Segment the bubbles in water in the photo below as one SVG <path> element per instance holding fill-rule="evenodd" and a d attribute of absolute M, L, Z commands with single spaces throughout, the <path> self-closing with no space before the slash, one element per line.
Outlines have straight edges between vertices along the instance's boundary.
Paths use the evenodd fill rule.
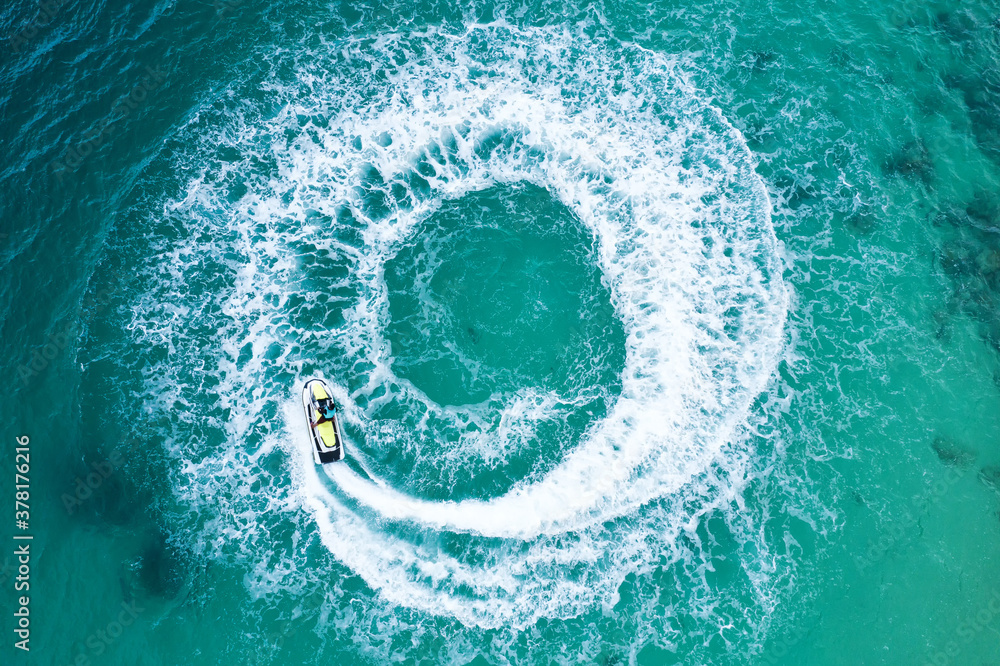
<path fill-rule="evenodd" d="M 151 366 L 160 406 L 214 397 L 210 423 L 184 427 L 225 431 L 199 442 L 171 438 L 181 500 L 220 517 L 202 524 L 206 547 L 234 539 L 248 558 L 271 559 L 274 525 L 306 507 L 328 552 L 390 602 L 479 627 L 525 627 L 543 618 L 574 616 L 614 600 L 624 578 L 655 563 L 691 557 L 680 536 L 730 482 L 743 461 L 725 459 L 722 447 L 739 440 L 753 400 L 767 384 L 781 347 L 786 302 L 768 198 L 743 140 L 685 78 L 680 62 L 635 48 L 619 48 L 554 29 L 522 30 L 498 24 L 470 26 L 463 35 L 437 31 L 342 42 L 324 52 L 302 54 L 292 76 L 274 74 L 264 85 L 280 110 L 263 118 L 247 111 L 224 113 L 214 134 L 191 124 L 196 146 L 217 154 L 167 209 L 168 219 L 156 240 L 169 259 L 149 273 L 150 292 L 135 308 L 135 335 L 172 354 Z M 570 371 L 558 382 L 544 377 L 553 349 L 521 350 L 517 337 L 505 348 L 483 322 L 440 322 L 470 309 L 480 285 L 465 297 L 433 282 L 444 270 L 464 285 L 473 277 L 455 262 L 474 227 L 489 228 L 489 220 L 466 211 L 489 192 L 545 193 L 551 212 L 534 216 L 524 234 L 542 237 L 568 224 L 571 252 L 552 256 L 579 294 L 588 319 L 575 331 L 553 330 Z M 312 465 L 294 395 L 308 374 L 327 376 L 344 408 L 351 463 L 317 470 Z M 449 393 L 419 377 L 421 333 L 439 336 L 463 385 Z M 475 474 L 497 473 L 493 490 L 476 494 Z M 292 468 L 270 469 L 265 463 L 279 450 L 288 451 Z M 283 555 L 292 569 L 311 566 L 294 547 Z M 525 303 L 498 295 L 516 322 Z M 441 312 L 421 311 L 451 297 Z"/>

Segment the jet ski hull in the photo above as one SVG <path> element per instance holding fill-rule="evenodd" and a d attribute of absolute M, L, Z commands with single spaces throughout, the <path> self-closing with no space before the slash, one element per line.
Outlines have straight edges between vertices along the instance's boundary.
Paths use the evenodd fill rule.
<path fill-rule="evenodd" d="M 302 396 L 303 407 L 314 460 L 317 465 L 323 465 L 343 460 L 345 456 L 345 451 L 339 411 L 333 402 L 329 387 L 321 379 L 312 379 L 307 381 L 303 389 Z M 319 408 L 323 403 L 332 405 L 336 413 L 332 420 L 325 420 L 319 424 Z"/>

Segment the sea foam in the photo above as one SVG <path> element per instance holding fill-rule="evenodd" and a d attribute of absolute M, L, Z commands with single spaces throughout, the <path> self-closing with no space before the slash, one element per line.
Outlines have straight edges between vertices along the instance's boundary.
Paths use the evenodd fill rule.
<path fill-rule="evenodd" d="M 268 116 L 232 114 L 229 127 L 209 140 L 237 152 L 231 163 L 196 175 L 165 211 L 190 229 L 150 279 L 157 285 L 135 308 L 133 328 L 143 338 L 189 354 L 189 362 L 215 378 L 228 443 L 207 451 L 173 439 L 167 446 L 179 461 L 178 496 L 199 507 L 226 477 L 252 479 L 255 460 L 281 447 L 291 461 L 289 489 L 265 481 L 266 508 L 230 488 L 233 519 L 217 539 L 243 539 L 246 550 L 265 549 L 266 534 L 254 526 L 265 511 L 308 512 L 328 552 L 388 601 L 475 627 L 526 627 L 544 617 L 570 617 L 614 600 L 624 578 L 658 560 L 687 558 L 678 542 L 713 498 L 730 495 L 719 466 L 737 478 L 745 458 L 735 455 L 755 397 L 766 388 L 782 349 L 787 302 L 779 250 L 770 221 L 770 201 L 744 140 L 687 78 L 682 61 L 633 47 L 618 48 L 558 29 L 517 29 L 500 23 L 470 26 L 462 35 L 438 30 L 341 42 L 299 61 L 294 78 L 263 81 L 279 108 Z M 385 265 L 442 204 L 493 187 L 542 187 L 580 222 L 596 240 L 595 258 L 626 336 L 620 391 L 603 417 L 591 424 L 549 471 L 488 499 L 433 500 L 408 493 L 380 474 L 371 453 L 385 447 L 393 425 L 372 416 L 386 404 L 417 411 L 399 419 L 396 430 L 417 424 L 423 441 L 466 438 L 480 449 L 515 450 L 545 421 L 578 398 L 529 388 L 488 402 L 495 428 L 469 430 L 482 408 L 440 406 L 395 373 L 385 330 L 390 318 Z M 327 357 L 338 365 L 323 371 L 343 406 L 352 465 L 313 467 L 294 390 Z M 224 332 L 218 350 L 202 350 L 188 337 L 192 328 L 208 320 Z M 163 366 L 164 386 L 204 381 Z M 319 281 L 302 257 L 320 257 L 331 266 Z M 256 433 L 262 444 L 250 454 L 240 444 Z M 161 403 L 183 399 L 184 388 L 159 395 Z M 208 297 L 183 291 L 201 280 Z M 317 305 L 341 314 L 331 319 L 315 312 Z M 462 465 L 462 452 L 447 462 Z"/>

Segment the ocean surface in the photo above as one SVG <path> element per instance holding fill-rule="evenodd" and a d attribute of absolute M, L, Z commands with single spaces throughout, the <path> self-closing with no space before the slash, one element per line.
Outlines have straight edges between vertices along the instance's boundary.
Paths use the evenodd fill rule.
<path fill-rule="evenodd" d="M 305 664 L 896 665 L 1000 665 L 1000 6 L 995 2 L 728 1 L 324 2 L 313 0 L 11 0 L 0 9 L 0 422 L 0 619 L 0 663 L 51 665 Z M 307 378 L 324 377 L 342 408 L 348 461 L 318 469 L 311 459 L 299 392 Z"/>

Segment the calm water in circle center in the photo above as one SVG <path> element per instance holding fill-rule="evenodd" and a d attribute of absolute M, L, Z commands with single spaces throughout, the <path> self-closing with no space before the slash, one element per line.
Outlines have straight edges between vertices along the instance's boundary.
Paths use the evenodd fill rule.
<path fill-rule="evenodd" d="M 623 360 L 624 336 L 596 264 L 593 239 L 581 224 L 543 189 L 532 187 L 498 188 L 465 196 L 432 215 L 386 265 L 391 321 L 386 333 L 393 348 L 393 368 L 439 404 L 458 405 L 484 402 L 495 392 L 514 392 L 526 384 L 560 392 L 571 392 L 617 382 Z"/>

